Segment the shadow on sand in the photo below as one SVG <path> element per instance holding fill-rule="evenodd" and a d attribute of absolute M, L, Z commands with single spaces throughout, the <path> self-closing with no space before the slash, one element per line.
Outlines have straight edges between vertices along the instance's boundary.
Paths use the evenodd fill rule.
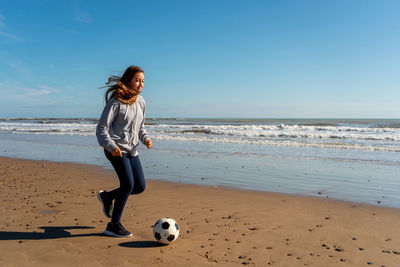
<path fill-rule="evenodd" d="M 72 234 L 65 230 L 88 229 L 93 229 L 96 227 L 80 226 L 59 226 L 49 227 L 40 227 L 38 228 L 44 230 L 44 232 L 14 232 L 0 231 L 0 240 L 42 240 L 47 239 L 70 238 L 75 237 L 94 236 L 104 236 L 104 233 L 96 233 Z"/>
<path fill-rule="evenodd" d="M 130 241 L 132 242 L 127 242 L 121 243 L 118 245 L 122 247 L 135 248 L 145 248 L 158 247 L 162 247 L 167 245 L 165 245 L 155 241 Z"/>

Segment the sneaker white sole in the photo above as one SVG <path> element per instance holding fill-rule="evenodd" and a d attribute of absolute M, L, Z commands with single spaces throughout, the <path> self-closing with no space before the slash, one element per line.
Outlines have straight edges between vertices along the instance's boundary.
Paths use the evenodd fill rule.
<path fill-rule="evenodd" d="M 121 238 L 127 237 L 131 237 L 133 236 L 132 234 L 126 235 L 119 235 L 107 230 L 105 230 L 104 234 L 109 236 Z"/>
<path fill-rule="evenodd" d="M 100 196 L 101 193 L 105 191 L 104 190 L 100 190 L 102 191 L 99 191 L 97 195 L 99 200 L 102 205 L 102 209 L 103 213 L 107 218 L 111 218 L 111 216 L 108 216 L 106 212 L 105 213 L 104 204 Z"/>

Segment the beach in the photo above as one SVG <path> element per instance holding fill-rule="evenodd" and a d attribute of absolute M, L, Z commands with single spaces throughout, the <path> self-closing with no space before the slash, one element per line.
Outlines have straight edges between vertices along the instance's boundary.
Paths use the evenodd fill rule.
<path fill-rule="evenodd" d="M 98 189 L 111 190 L 119 185 L 112 170 L 93 165 L 16 159 L 0 157 L 1 197 L 0 266 L 204 266 L 213 265 L 230 266 L 234 265 L 273 266 L 397 266 L 400 261 L 400 232 L 398 228 L 400 217 L 399 209 L 334 200 L 327 198 L 310 197 L 226 188 L 219 186 L 205 186 L 149 180 L 145 193 L 129 198 L 122 220 L 126 227 L 133 233 L 133 237 L 121 239 L 108 237 L 103 234 L 107 221 L 102 212 L 97 196 Z M 152 226 L 160 217 L 173 217 L 179 225 L 181 234 L 176 242 L 166 246 L 158 244 L 152 236 Z"/>
<path fill-rule="evenodd" d="M 121 1 L 116 4 L 105 1 L 21 1 L 2 1 L 0 12 L 0 93 L 0 267 L 39 266 L 238 266 L 359 266 L 400 267 L 400 75 L 399 31 L 400 25 L 400 1 L 181 1 Z M 165 218 L 176 221 L 181 233 L 175 242 L 163 246 L 161 241 L 174 240 L 175 236 L 158 233 L 160 226 L 166 227 Z M 110 200 L 116 202 L 113 217 Z M 116 239 L 113 234 L 131 237 Z M 123 157 L 123 161 L 116 160 L 114 155 Z"/>

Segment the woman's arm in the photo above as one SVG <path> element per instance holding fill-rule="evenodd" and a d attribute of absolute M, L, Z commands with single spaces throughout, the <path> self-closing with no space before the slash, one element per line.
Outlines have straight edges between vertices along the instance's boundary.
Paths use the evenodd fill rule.
<path fill-rule="evenodd" d="M 118 101 L 115 101 L 109 100 L 102 113 L 97 126 L 96 131 L 96 135 L 100 146 L 104 147 L 107 151 L 112 152 L 117 146 L 113 140 L 111 138 L 109 133 L 110 127 L 118 112 L 119 107 L 118 105 Z"/>
<path fill-rule="evenodd" d="M 139 132 L 138 131 L 139 138 L 142 143 L 147 146 L 147 144 L 146 140 L 150 140 L 147 134 L 147 132 L 144 126 L 145 116 L 145 103 L 143 100 L 143 108 L 142 106 L 143 114 L 143 119 L 140 125 Z"/>

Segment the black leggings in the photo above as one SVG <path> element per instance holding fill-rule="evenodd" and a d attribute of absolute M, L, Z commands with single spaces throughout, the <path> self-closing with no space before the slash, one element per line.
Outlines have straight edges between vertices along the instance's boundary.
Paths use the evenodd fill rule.
<path fill-rule="evenodd" d="M 118 176 L 120 183 L 120 187 L 115 189 L 111 191 L 106 193 L 106 198 L 114 200 L 115 199 L 111 222 L 120 222 L 123 210 L 130 194 L 138 194 L 142 193 L 145 189 L 145 180 L 141 163 L 138 156 L 130 156 L 126 153 L 122 153 L 122 157 L 114 156 L 109 152 L 105 149 L 105 154 L 107 158 L 113 166 Z"/>

